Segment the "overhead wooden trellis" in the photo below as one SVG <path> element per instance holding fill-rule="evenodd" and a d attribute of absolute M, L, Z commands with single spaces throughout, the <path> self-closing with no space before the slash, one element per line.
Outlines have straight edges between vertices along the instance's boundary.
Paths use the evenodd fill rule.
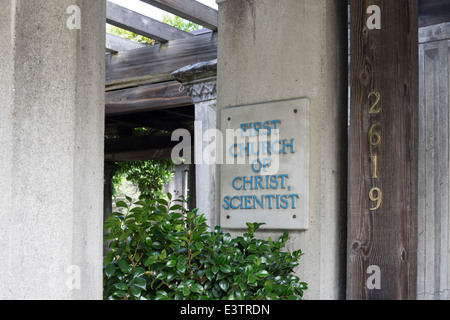
<path fill-rule="evenodd" d="M 106 161 L 112 161 L 123 160 L 123 161 L 170 157 L 170 150 L 174 145 L 170 138 L 170 134 L 174 129 L 183 128 L 193 131 L 194 109 L 191 100 L 186 91 L 180 90 L 180 84 L 172 80 L 170 76 L 173 71 L 188 65 L 217 58 L 217 38 L 218 14 L 216 10 L 194 0 L 141 0 L 144 2 L 202 26 L 204 29 L 192 32 L 186 32 L 136 12 L 112 3 L 107 2 L 107 23 L 149 38 L 158 42 L 154 45 L 148 46 L 108 34 L 106 38 L 106 62 L 106 124 L 107 134 L 116 138 L 106 140 Z M 143 137 L 132 131 L 139 127 L 146 127 L 155 131 L 148 136 Z M 161 134 L 162 129 L 169 134 Z"/>
<path fill-rule="evenodd" d="M 148 46 L 134 42 L 112 35 L 106 35 L 106 51 L 110 53 L 106 55 L 106 122 L 107 134 L 112 132 L 119 138 L 114 140 L 115 145 L 114 152 L 108 147 L 113 141 L 106 142 L 106 160 L 136 160 L 169 154 L 166 147 L 164 152 L 160 152 L 161 139 L 158 135 L 158 144 L 149 144 L 140 138 L 139 143 L 130 143 L 129 139 L 133 139 L 133 127 L 150 127 L 158 131 L 163 126 L 167 132 L 171 132 L 175 126 L 193 131 L 194 109 L 186 91 L 180 91 L 180 84 L 172 80 L 170 76 L 172 72 L 185 66 L 205 61 L 217 59 L 218 11 L 194 0 L 140 0 L 143 2 L 176 15 L 205 27 L 205 29 L 194 32 L 185 32 L 136 12 L 108 2 L 107 7 L 107 23 L 158 41 L 156 45 Z M 450 0 L 419 0 L 419 27 L 450 21 Z M 166 144 L 168 148 L 173 144 L 169 139 Z M 118 146 L 125 146 L 121 153 Z M 129 154 L 140 155 L 133 157 Z M 130 146 L 134 146 L 132 151 Z"/>

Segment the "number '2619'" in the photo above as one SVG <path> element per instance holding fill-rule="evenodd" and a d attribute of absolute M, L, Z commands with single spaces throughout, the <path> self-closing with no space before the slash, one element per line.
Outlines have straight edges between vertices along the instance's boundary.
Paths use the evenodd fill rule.
<path fill-rule="evenodd" d="M 381 144 L 382 140 L 381 133 L 377 132 L 377 128 L 382 124 L 377 122 L 371 125 L 368 132 L 368 141 L 371 147 L 375 147 Z M 383 196 L 381 189 L 377 187 L 373 187 L 369 192 L 369 200 L 376 203 L 375 207 L 370 208 L 370 211 L 374 211 L 380 208 L 382 204 Z M 380 114 L 382 110 L 378 105 L 381 99 L 381 94 L 377 91 L 371 91 L 368 96 L 369 100 L 374 95 L 375 99 L 369 110 L 370 115 Z M 372 179 L 378 179 L 378 156 L 374 155 L 376 156 L 371 156 L 372 168 Z"/>

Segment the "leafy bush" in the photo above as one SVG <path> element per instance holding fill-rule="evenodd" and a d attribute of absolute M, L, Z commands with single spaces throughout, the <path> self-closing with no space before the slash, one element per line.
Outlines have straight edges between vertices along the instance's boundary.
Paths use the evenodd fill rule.
<path fill-rule="evenodd" d="M 217 227 L 212 231 L 207 230 L 206 219 L 195 210 L 189 212 L 184 209 L 182 200 L 172 200 L 170 193 L 167 199 L 138 201 L 132 205 L 130 197 L 128 203 L 121 201 L 115 205 L 125 208 L 126 214 L 114 213 L 105 223 L 105 229 L 109 229 L 109 233 L 105 234 L 104 241 L 110 241 L 111 250 L 104 259 L 104 299 L 135 300 L 139 299 L 158 300 L 215 300 L 226 299 L 247 300 L 262 299 L 283 300 L 287 299 L 300 300 L 308 286 L 292 273 L 294 268 L 298 266 L 298 259 L 302 254 L 301 249 L 292 253 L 282 251 L 290 235 L 285 232 L 278 241 L 257 239 L 254 234 L 262 224 L 249 222 L 247 232 L 242 236 L 234 238 Z"/>
<path fill-rule="evenodd" d="M 165 185 L 173 179 L 173 175 L 172 171 L 174 167 L 172 160 L 168 159 L 169 160 L 154 160 L 123 162 L 116 162 L 119 168 L 114 175 L 113 186 L 115 191 L 121 183 L 122 179 L 126 179 L 136 185 L 139 189 L 140 194 L 148 198 L 155 199 L 164 196 L 163 190 Z"/>

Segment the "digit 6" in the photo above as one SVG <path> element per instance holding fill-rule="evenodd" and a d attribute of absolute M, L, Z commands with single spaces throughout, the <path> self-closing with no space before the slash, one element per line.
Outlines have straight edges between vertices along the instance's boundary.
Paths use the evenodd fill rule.
<path fill-rule="evenodd" d="M 380 126 L 380 123 L 376 123 L 372 125 L 369 130 L 368 135 L 369 144 L 372 146 L 376 146 L 380 144 L 381 142 L 381 137 L 380 133 L 376 132 L 374 132 L 375 127 Z"/>

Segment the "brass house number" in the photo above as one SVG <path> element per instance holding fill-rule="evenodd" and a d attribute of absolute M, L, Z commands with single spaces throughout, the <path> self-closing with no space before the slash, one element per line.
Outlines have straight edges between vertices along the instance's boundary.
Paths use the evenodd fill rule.
<path fill-rule="evenodd" d="M 368 133 L 368 141 L 371 147 L 375 147 L 379 146 L 382 142 L 382 138 L 381 133 L 377 132 L 377 128 L 381 125 L 379 122 L 374 122 L 370 127 Z M 382 190 L 377 187 L 373 187 L 369 192 L 369 197 L 370 201 L 374 203 L 374 206 L 370 208 L 370 211 L 374 211 L 378 210 L 381 206 L 383 197 Z M 373 115 L 380 114 L 382 111 L 378 104 L 381 99 L 381 94 L 377 91 L 371 91 L 368 96 L 369 100 L 370 98 L 375 97 L 374 103 L 372 105 L 369 110 L 369 115 Z M 376 180 L 378 177 L 378 156 L 374 154 L 371 158 L 371 178 Z"/>

